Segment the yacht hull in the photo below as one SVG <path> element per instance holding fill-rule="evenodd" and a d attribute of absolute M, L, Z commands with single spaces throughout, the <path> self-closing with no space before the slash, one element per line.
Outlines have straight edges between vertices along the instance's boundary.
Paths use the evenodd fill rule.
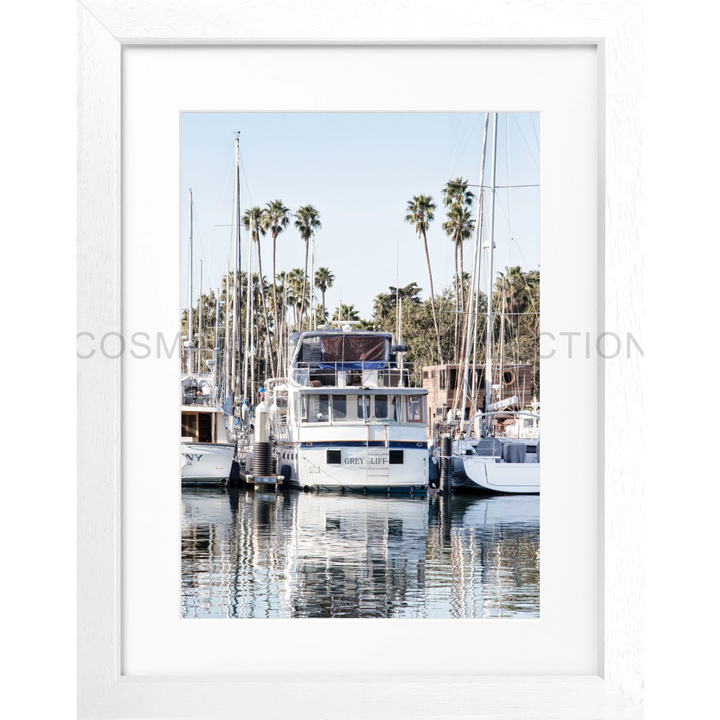
<path fill-rule="evenodd" d="M 498 462 L 492 457 L 467 456 L 462 458 L 462 471 L 458 472 L 457 463 L 453 463 L 456 471 L 453 480 L 453 485 L 459 488 L 476 489 L 496 493 L 525 494 L 538 494 L 540 490 L 540 464 L 536 462 L 514 463 Z"/>
<path fill-rule="evenodd" d="M 291 484 L 299 488 L 338 489 L 384 492 L 426 490 L 428 483 L 428 456 L 426 443 L 395 443 L 385 446 L 301 443 L 294 447 L 285 449 L 278 458 L 277 465 L 280 474 L 288 476 Z"/>
<path fill-rule="evenodd" d="M 183 484 L 216 484 L 224 482 L 229 478 L 234 454 L 234 445 L 217 443 L 181 443 L 181 478 Z"/>

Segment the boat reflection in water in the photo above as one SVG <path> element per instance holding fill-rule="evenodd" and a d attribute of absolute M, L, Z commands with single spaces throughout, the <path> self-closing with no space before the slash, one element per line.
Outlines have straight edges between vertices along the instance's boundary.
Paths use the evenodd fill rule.
<path fill-rule="evenodd" d="M 285 492 L 276 495 L 231 488 L 184 488 L 182 538 L 182 609 L 184 618 L 263 618 L 320 617 L 455 618 L 539 617 L 539 496 L 452 497 L 396 497 Z"/>

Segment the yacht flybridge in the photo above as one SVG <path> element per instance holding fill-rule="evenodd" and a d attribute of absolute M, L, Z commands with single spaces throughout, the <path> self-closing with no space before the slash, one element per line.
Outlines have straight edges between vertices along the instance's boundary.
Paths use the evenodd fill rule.
<path fill-rule="evenodd" d="M 318 329 L 295 333 L 289 337 L 288 377 L 268 381 L 267 399 L 277 472 L 291 485 L 303 488 L 328 488 L 372 491 L 409 491 L 426 489 L 428 483 L 427 390 L 409 386 L 409 372 L 403 367 L 402 354 L 408 348 L 395 344 L 392 333 L 354 330 L 351 323 L 341 323 L 340 327 L 322 326 Z"/>

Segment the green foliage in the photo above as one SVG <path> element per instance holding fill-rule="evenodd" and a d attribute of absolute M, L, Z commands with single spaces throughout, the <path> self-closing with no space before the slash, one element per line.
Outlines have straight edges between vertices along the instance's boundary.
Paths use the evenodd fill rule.
<path fill-rule="evenodd" d="M 359 329 L 397 332 L 398 298 L 402 309 L 402 342 L 410 347 L 403 359 L 417 367 L 440 364 L 447 358 L 458 359 L 465 333 L 464 326 L 470 275 L 460 270 L 463 266 L 463 244 L 474 234 L 475 226 L 470 211 L 476 197 L 468 189 L 468 181 L 458 178 L 446 185 L 442 195 L 447 218 L 442 226 L 455 245 L 459 260 L 453 281 L 439 293 L 434 292 L 427 240 L 427 230 L 434 217 L 436 206 L 431 196 L 420 195 L 407 202 L 404 219 L 413 225 L 425 248 L 430 292 L 424 300 L 420 295 L 423 290 L 416 281 L 399 288 L 392 286 L 374 298 L 372 317 L 363 320 L 353 304 L 343 304 L 332 313 L 332 320 L 355 320 Z M 263 207 L 248 208 L 242 220 L 256 245 L 259 272 L 252 275 L 252 310 L 249 321 L 253 329 L 256 352 L 253 357 L 256 378 L 264 378 L 264 347 L 270 348 L 268 373 L 282 374 L 280 351 L 291 331 L 310 328 L 311 284 L 307 268 L 309 245 L 316 231 L 322 228 L 318 211 L 311 205 L 305 205 L 293 213 L 278 199 Z M 539 393 L 539 347 L 540 271 L 524 272 L 518 265 L 499 272 L 493 291 L 493 362 L 499 362 L 500 340 L 502 334 L 504 364 L 532 363 L 535 367 L 533 392 Z M 237 304 L 241 352 L 248 332 L 248 286 L 246 273 L 241 272 L 236 285 L 233 272 L 222 279 L 218 302 L 214 290 L 204 294 L 193 311 L 193 331 L 197 344 L 206 349 L 225 348 L 227 320 L 230 334 Z M 278 236 L 292 221 L 305 245 L 305 267 L 275 274 L 275 244 Z M 316 324 L 327 323 L 330 315 L 325 305 L 325 294 L 337 279 L 328 267 L 319 267 L 315 274 L 315 285 L 322 295 L 322 304 L 316 311 Z M 477 310 L 477 357 L 481 363 L 485 355 L 487 298 L 481 293 Z M 262 273 L 261 237 L 272 237 L 273 265 L 269 283 Z M 182 335 L 188 335 L 188 311 L 184 308 L 181 315 Z M 200 312 L 202 316 L 203 334 L 199 339 Z"/>
<path fill-rule="evenodd" d="M 341 304 L 340 307 L 335 309 L 332 318 L 333 321 L 343 320 L 354 321 L 359 321 L 360 317 L 358 312 L 354 305 Z"/>

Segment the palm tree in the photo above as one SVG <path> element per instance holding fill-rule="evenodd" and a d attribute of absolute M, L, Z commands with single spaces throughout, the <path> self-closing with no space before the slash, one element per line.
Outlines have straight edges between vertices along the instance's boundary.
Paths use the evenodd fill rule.
<path fill-rule="evenodd" d="M 461 176 L 455 180 L 448 182 L 443 191 L 445 207 L 458 206 L 470 210 L 474 204 L 475 196 L 472 192 L 468 190 L 469 180 L 464 180 Z M 460 265 L 464 270 L 463 245 L 460 243 Z"/>
<path fill-rule="evenodd" d="M 440 334 L 435 305 L 434 290 L 427 240 L 427 230 L 430 224 L 434 219 L 434 211 L 436 207 L 432 200 L 432 196 L 420 195 L 407 202 L 405 221 L 414 225 L 419 237 L 423 239 L 428 268 L 430 284 L 430 297 L 437 344 L 439 363 L 444 365 L 444 361 L 440 339 Z"/>
<path fill-rule="evenodd" d="M 474 229 L 475 222 L 470 213 L 470 209 L 459 204 L 452 204 L 447 213 L 447 221 L 443 223 L 443 228 L 454 244 L 455 250 L 455 295 L 456 305 L 455 328 L 454 351 L 455 355 L 454 362 L 458 362 L 458 339 L 460 314 L 465 307 L 464 286 L 462 279 L 464 273 L 462 251 L 464 241 L 470 238 Z M 458 251 L 460 251 L 460 268 L 458 264 Z"/>
<path fill-rule="evenodd" d="M 316 271 L 315 278 L 315 284 L 321 292 L 322 298 L 322 315 L 323 323 L 326 322 L 326 317 L 325 294 L 327 290 L 332 287 L 335 279 L 335 277 L 331 271 L 326 267 L 321 267 Z"/>
<path fill-rule="evenodd" d="M 374 308 L 375 314 L 379 321 L 381 328 L 385 329 L 385 323 L 388 317 L 388 315 L 394 306 L 395 302 L 395 293 L 379 293 L 374 299 Z"/>
<path fill-rule="evenodd" d="M 510 322 L 515 324 L 516 335 L 519 335 L 521 314 L 528 310 L 533 301 L 525 273 L 520 266 L 505 267 L 505 272 L 498 272 L 495 288 L 496 299 L 494 301 L 498 307 L 504 294 L 507 301 L 507 313 L 514 319 Z"/>
<path fill-rule="evenodd" d="M 332 319 L 339 321 L 359 321 L 360 319 L 357 309 L 352 305 L 341 304 L 339 308 L 336 308 Z"/>
<path fill-rule="evenodd" d="M 244 227 L 251 233 L 251 237 L 257 244 L 259 279 L 259 287 L 266 331 L 266 336 L 269 342 L 271 336 L 269 324 L 265 291 L 265 283 L 263 279 L 262 264 L 262 257 L 260 241 L 260 235 L 265 235 L 266 231 L 264 228 L 264 211 L 258 206 L 247 209 L 243 219 Z M 270 353 L 270 362 L 271 372 L 274 377 L 275 371 L 274 359 Z"/>
<path fill-rule="evenodd" d="M 472 192 L 468 190 L 469 181 L 459 177 L 453 181 L 449 181 L 443 190 L 444 207 L 448 208 L 447 214 L 448 220 L 443 225 L 447 235 L 452 239 L 455 245 L 455 277 L 456 305 L 455 334 L 455 362 L 458 362 L 458 344 L 459 320 L 461 309 L 465 308 L 464 286 L 461 280 L 461 275 L 464 271 L 464 240 L 471 236 L 474 224 L 469 211 L 473 204 L 475 196 Z M 458 269 L 458 251 L 460 260 Z"/>
<path fill-rule="evenodd" d="M 277 311 L 278 307 L 276 291 L 276 241 L 279 234 L 287 227 L 290 217 L 290 210 L 282 204 L 282 200 L 277 200 L 267 203 L 262 216 L 262 227 L 265 232 L 270 231 L 272 238 L 272 281 L 274 316 L 274 321 L 276 341 L 276 352 L 278 352 L 278 343 L 282 341 L 278 333 L 278 329 L 280 325 L 279 318 Z"/>
<path fill-rule="evenodd" d="M 469 180 L 465 180 L 460 176 L 453 181 L 449 181 L 443 190 L 444 205 L 447 207 L 456 204 L 470 208 L 474 202 L 475 196 L 472 192 L 468 190 Z"/>
<path fill-rule="evenodd" d="M 417 305 L 421 305 L 422 301 L 419 297 L 419 293 L 423 290 L 417 284 L 416 282 L 412 282 L 404 287 L 397 288 L 393 286 L 389 286 L 389 293 L 392 298 L 393 305 L 395 301 L 397 295 L 403 302 L 408 302 Z"/>
<path fill-rule="evenodd" d="M 540 273 L 536 270 L 526 272 L 525 277 L 527 292 L 527 305 L 526 310 L 530 313 L 526 322 L 528 329 L 534 340 L 532 353 L 533 375 L 533 394 L 539 394 L 539 339 L 538 335 L 539 331 L 540 289 Z"/>
<path fill-rule="evenodd" d="M 298 320 L 298 309 L 303 306 L 302 298 L 304 298 L 303 291 L 306 286 L 306 276 L 303 272 L 302 268 L 295 268 L 288 273 L 287 277 L 288 299 L 288 304 L 293 308 L 294 324 L 298 330 L 302 329 Z"/>
<path fill-rule="evenodd" d="M 307 278 L 308 254 L 310 241 L 316 230 L 322 228 L 318 211 L 313 206 L 308 204 L 298 209 L 295 214 L 295 220 L 294 224 L 305 243 L 305 259 L 304 282 L 306 284 Z M 304 283 L 301 297 L 300 323 L 301 325 L 305 306 L 306 286 Z"/>

